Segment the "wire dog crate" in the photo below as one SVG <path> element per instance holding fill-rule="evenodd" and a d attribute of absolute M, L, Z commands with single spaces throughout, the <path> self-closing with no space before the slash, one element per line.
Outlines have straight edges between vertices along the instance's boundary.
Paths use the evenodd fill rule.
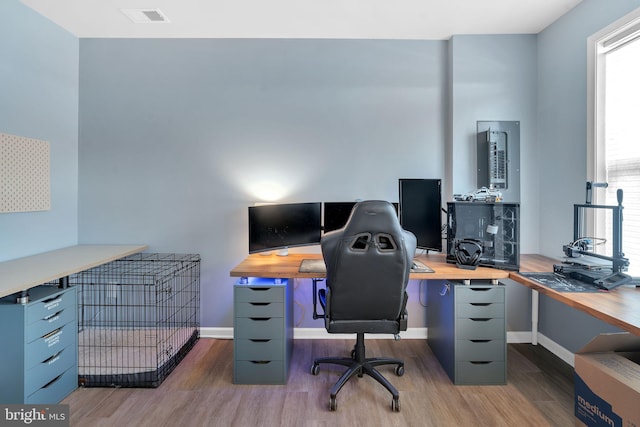
<path fill-rule="evenodd" d="M 200 256 L 195 254 L 173 254 L 141 253 L 117 260 L 74 275 L 70 279 L 70 284 L 78 287 L 78 312 L 79 324 L 78 355 L 79 385 L 90 387 L 158 387 L 196 343 L 199 337 L 200 277 Z"/>

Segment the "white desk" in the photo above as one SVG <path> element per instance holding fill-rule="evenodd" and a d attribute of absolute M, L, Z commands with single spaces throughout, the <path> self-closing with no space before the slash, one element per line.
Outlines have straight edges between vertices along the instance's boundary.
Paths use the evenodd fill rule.
<path fill-rule="evenodd" d="M 62 278 L 135 253 L 141 252 L 146 249 L 147 245 L 76 245 L 0 263 L 0 298 L 15 293 L 23 291 L 42 284 Z"/>
<path fill-rule="evenodd" d="M 75 287 L 61 289 L 57 286 L 39 286 L 138 252 L 145 250 L 147 245 L 77 245 L 0 263 L 0 298 L 7 297 L 0 301 L 0 342 L 7 347 L 3 352 L 3 363 L 0 367 L 0 376 L 4 384 L 0 389 L 0 400 L 4 403 L 26 404 L 41 404 L 58 402 L 78 387 L 77 339 L 77 297 Z M 10 295 L 30 291 L 34 298 L 31 302 L 26 298 L 20 304 Z"/>

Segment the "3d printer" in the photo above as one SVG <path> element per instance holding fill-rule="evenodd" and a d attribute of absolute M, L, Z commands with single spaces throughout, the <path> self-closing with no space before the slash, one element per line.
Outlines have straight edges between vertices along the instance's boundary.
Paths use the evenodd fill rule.
<path fill-rule="evenodd" d="M 573 242 L 562 246 L 565 257 L 564 263 L 554 265 L 554 272 L 562 274 L 596 286 L 608 290 L 632 281 L 632 277 L 624 273 L 628 268 L 629 262 L 622 250 L 623 193 L 622 189 L 617 189 L 617 205 L 595 205 L 591 203 L 591 192 L 594 187 L 607 187 L 606 183 L 595 183 L 587 182 L 587 192 L 585 204 L 574 204 L 573 237 Z M 604 243 L 607 239 L 586 236 L 586 221 L 594 216 L 597 210 L 611 216 L 611 249 L 606 253 L 597 253 L 596 248 L 600 243 Z"/>

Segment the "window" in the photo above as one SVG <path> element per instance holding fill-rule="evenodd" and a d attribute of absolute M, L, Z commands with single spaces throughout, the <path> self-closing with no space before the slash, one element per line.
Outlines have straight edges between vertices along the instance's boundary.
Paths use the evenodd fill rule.
<path fill-rule="evenodd" d="M 590 181 L 608 183 L 607 189 L 594 189 L 593 200 L 595 204 L 617 205 L 617 190 L 622 189 L 623 218 L 622 247 L 626 257 L 630 260 L 629 273 L 640 277 L 640 77 L 640 9 L 589 38 L 589 95 L 588 168 Z M 597 213 L 590 226 L 595 237 L 611 236 L 611 218 Z M 611 249 L 609 241 L 599 251 L 611 254 Z"/>

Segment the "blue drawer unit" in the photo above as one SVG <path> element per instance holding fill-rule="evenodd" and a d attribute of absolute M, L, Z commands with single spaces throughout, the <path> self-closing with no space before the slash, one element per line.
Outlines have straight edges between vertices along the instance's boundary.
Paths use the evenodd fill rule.
<path fill-rule="evenodd" d="M 292 288 L 286 279 L 249 278 L 239 282 L 234 287 L 234 384 L 285 384 L 287 380 L 289 363 L 293 346 Z"/>
<path fill-rule="evenodd" d="M 428 344 L 453 382 L 458 385 L 479 385 L 506 384 L 507 380 L 505 293 L 505 286 L 480 283 L 466 285 L 454 282 L 443 282 L 440 287 L 433 283 L 428 290 L 428 300 L 435 302 L 428 307 Z"/>
<path fill-rule="evenodd" d="M 77 312 L 76 289 L 72 287 L 64 289 L 51 285 L 40 285 L 29 290 L 30 301 L 25 304 L 17 304 L 15 294 L 0 299 L 0 338 L 3 348 L 0 358 L 0 376 L 2 383 L 0 390 L 0 402 L 7 404 L 48 404 L 57 403 L 77 388 Z"/>

